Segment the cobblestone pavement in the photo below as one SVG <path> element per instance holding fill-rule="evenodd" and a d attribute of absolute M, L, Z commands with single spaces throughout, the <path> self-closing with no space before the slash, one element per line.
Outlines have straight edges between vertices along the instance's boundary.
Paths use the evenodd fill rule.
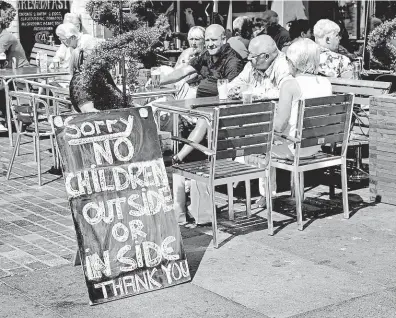
<path fill-rule="evenodd" d="M 44 140 L 41 144 L 44 145 L 41 150 L 42 162 L 42 186 L 38 187 L 37 170 L 37 165 L 34 159 L 32 141 L 26 138 L 21 146 L 20 155 L 16 157 L 9 181 L 5 177 L 12 151 L 7 138 L 2 136 L 0 140 L 0 256 L 0 277 L 26 273 L 36 270 L 70 263 L 75 253 L 76 247 L 75 233 L 62 177 L 47 173 L 52 164 L 52 157 L 48 141 Z"/>

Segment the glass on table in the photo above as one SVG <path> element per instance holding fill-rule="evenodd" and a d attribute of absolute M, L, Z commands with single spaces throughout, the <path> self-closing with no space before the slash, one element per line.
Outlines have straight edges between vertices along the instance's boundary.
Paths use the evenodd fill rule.
<path fill-rule="evenodd" d="M 220 100 L 224 100 L 228 98 L 228 79 L 218 79 L 217 84 L 218 91 L 218 95 Z"/>
<path fill-rule="evenodd" d="M 151 70 L 151 84 L 152 88 L 160 88 L 161 78 L 161 74 L 160 67 L 152 67 Z"/>

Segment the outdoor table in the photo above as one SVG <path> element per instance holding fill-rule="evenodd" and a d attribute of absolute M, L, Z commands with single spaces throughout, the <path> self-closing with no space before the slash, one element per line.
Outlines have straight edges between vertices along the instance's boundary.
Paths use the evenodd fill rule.
<path fill-rule="evenodd" d="M 217 95 L 216 97 L 208 97 L 191 99 L 179 100 L 172 100 L 160 102 L 153 102 L 153 106 L 157 108 L 156 113 L 157 118 L 157 122 L 158 128 L 160 124 L 159 119 L 159 115 L 160 111 L 170 112 L 173 116 L 173 135 L 177 137 L 178 135 L 178 115 L 184 115 L 202 118 L 207 119 L 210 128 L 212 122 L 214 118 L 214 113 L 213 108 L 217 106 L 229 105 L 242 104 L 242 100 L 233 100 L 229 99 L 225 100 L 220 100 Z M 173 147 L 174 153 L 178 153 L 178 143 L 174 141 Z M 208 139 L 212 135 L 208 132 Z"/>
<path fill-rule="evenodd" d="M 9 88 L 8 86 L 10 82 L 15 79 L 26 79 L 28 78 L 41 79 L 59 76 L 70 75 L 69 71 L 55 70 L 40 71 L 40 69 L 36 67 L 23 67 L 16 69 L 0 69 L 0 77 L 5 90 L 6 112 L 6 116 L 10 145 L 13 146 L 13 140 L 11 118 L 9 100 L 8 94 L 9 92 Z"/>

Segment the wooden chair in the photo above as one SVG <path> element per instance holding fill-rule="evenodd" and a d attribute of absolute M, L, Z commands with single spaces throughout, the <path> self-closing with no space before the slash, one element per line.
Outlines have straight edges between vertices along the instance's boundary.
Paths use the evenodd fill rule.
<path fill-rule="evenodd" d="M 183 142 L 208 155 L 208 160 L 173 165 L 173 173 L 184 177 L 208 184 L 212 206 L 213 245 L 218 248 L 215 196 L 215 186 L 241 181 L 245 181 L 246 185 L 247 209 L 247 216 L 251 215 L 250 196 L 250 180 L 262 177 L 266 180 L 267 187 L 269 184 L 269 170 L 270 164 L 269 155 L 271 151 L 273 131 L 274 102 L 262 102 L 253 104 L 220 106 L 212 108 L 213 116 L 208 134 L 208 148 L 179 137 L 173 137 L 174 140 Z M 267 154 L 267 159 L 262 167 L 236 162 L 234 158 L 251 154 Z M 271 202 L 270 191 L 267 191 L 267 209 L 271 211 Z M 272 222 L 269 220 L 269 234 L 273 235 Z M 272 213 L 268 212 L 269 219 Z M 234 219 L 232 214 L 229 219 Z"/>
<path fill-rule="evenodd" d="M 298 229 L 303 231 L 302 216 L 302 212 L 303 172 L 341 165 L 342 190 L 344 217 L 349 219 L 346 166 L 346 154 L 350 131 L 353 102 L 354 98 L 352 94 L 344 94 L 325 97 L 302 100 L 299 101 L 299 106 L 295 137 L 283 136 L 279 136 L 293 142 L 295 153 L 294 160 L 286 159 L 271 158 L 271 166 L 277 168 L 287 170 L 293 173 L 296 204 Z M 301 150 L 308 147 L 323 145 L 330 143 L 334 144 L 339 142 L 342 143 L 341 155 L 336 155 L 323 153 L 319 153 L 313 158 L 300 158 Z M 271 222 L 273 217 L 268 217 Z"/>
<path fill-rule="evenodd" d="M 334 94 L 341 94 L 350 93 L 355 95 L 353 111 L 352 123 L 351 127 L 353 134 L 351 134 L 349 146 L 355 148 L 354 161 L 354 170 L 353 177 L 358 180 L 368 177 L 368 173 L 362 169 L 362 148 L 364 145 L 368 145 L 369 139 L 369 100 L 370 96 L 380 95 L 389 93 L 392 83 L 388 82 L 371 81 L 336 78 L 329 78 L 332 85 L 332 90 Z"/>
<path fill-rule="evenodd" d="M 39 43 L 35 43 L 32 49 L 32 51 L 29 60 L 29 64 L 32 66 L 37 66 L 37 60 L 36 62 L 37 53 L 41 51 L 42 53 L 47 54 L 48 60 L 48 65 L 52 60 L 55 55 L 55 54 L 58 49 L 58 47 Z"/>
<path fill-rule="evenodd" d="M 49 121 L 52 115 L 58 114 L 59 112 L 60 105 L 70 105 L 70 102 L 66 100 L 47 95 L 41 95 L 24 91 L 13 91 L 9 93 L 10 108 L 13 120 L 16 128 L 17 134 L 16 142 L 7 172 L 7 179 L 9 179 L 14 161 L 16 156 L 19 152 L 21 137 L 26 136 L 33 138 L 34 152 L 34 158 L 37 163 L 38 177 L 38 182 L 41 187 L 41 169 L 40 146 L 40 139 L 44 137 L 50 137 L 52 154 L 54 159 L 54 166 L 58 167 L 58 160 L 56 155 L 54 135 L 53 130 Z"/>

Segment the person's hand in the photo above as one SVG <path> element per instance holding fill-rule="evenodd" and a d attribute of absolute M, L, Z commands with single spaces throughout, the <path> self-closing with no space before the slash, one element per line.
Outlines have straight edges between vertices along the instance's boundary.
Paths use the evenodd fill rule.
<path fill-rule="evenodd" d="M 228 98 L 231 99 L 240 99 L 242 98 L 241 91 L 241 87 L 239 86 L 235 86 L 230 89 L 229 88 L 228 94 Z"/>

